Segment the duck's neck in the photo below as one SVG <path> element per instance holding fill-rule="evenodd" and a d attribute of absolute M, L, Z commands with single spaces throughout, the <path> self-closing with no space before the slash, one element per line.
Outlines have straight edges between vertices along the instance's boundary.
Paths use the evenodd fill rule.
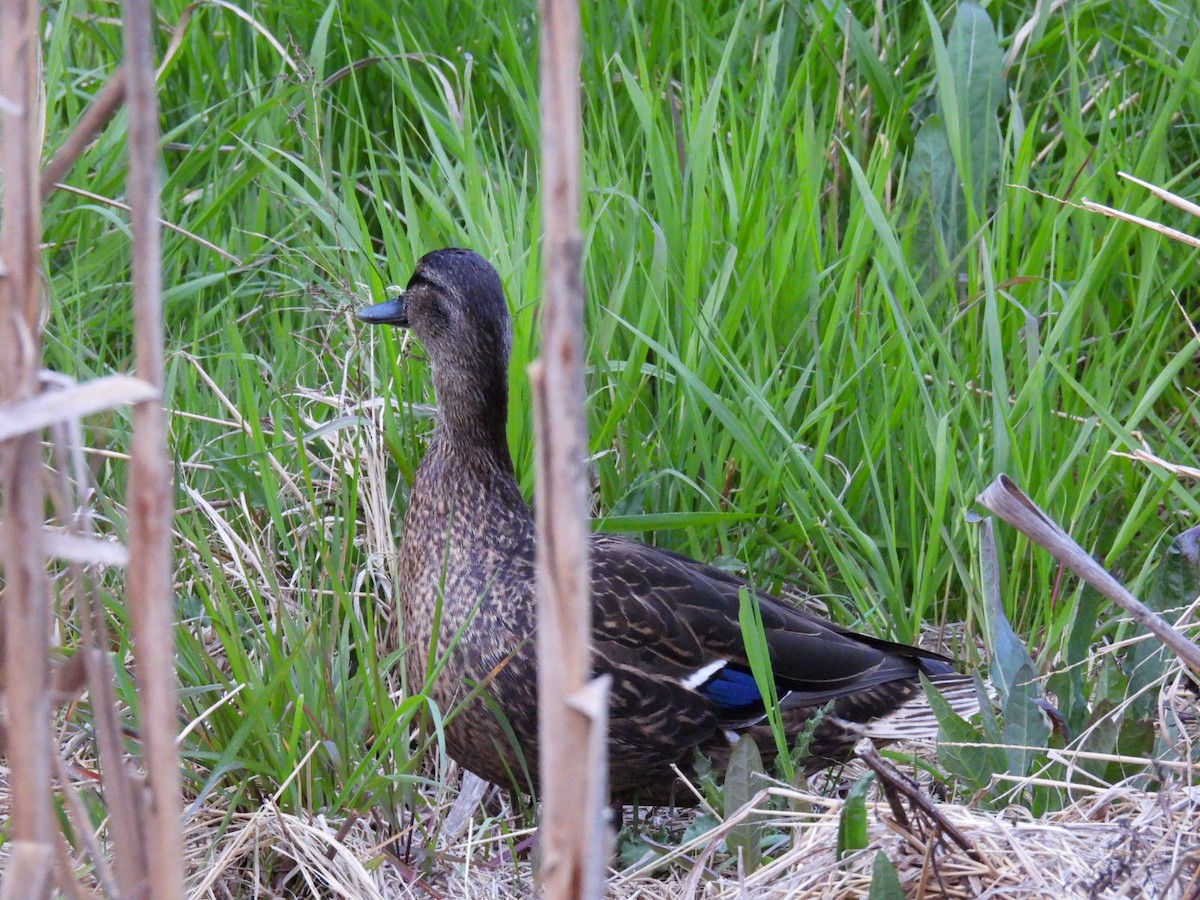
<path fill-rule="evenodd" d="M 498 469 L 502 474 L 515 475 L 507 439 L 508 388 L 507 366 L 501 365 L 487 372 L 478 372 L 470 379 L 444 377 L 434 368 L 434 385 L 438 408 L 437 440 L 442 450 L 467 465 L 480 464 Z"/>

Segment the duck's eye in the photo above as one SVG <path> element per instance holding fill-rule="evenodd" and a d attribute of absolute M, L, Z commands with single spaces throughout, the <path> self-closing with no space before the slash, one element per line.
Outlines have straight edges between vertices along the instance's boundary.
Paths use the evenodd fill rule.
<path fill-rule="evenodd" d="M 451 315 L 449 307 L 444 298 L 436 294 L 432 294 L 428 299 L 426 306 L 428 319 L 433 326 L 440 329 L 448 327 L 451 321 Z"/>

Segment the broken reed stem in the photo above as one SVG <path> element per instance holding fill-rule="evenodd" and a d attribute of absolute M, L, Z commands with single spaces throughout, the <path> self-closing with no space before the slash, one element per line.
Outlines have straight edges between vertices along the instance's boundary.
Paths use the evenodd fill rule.
<path fill-rule="evenodd" d="M 127 573 L 127 599 L 131 612 L 145 764 L 150 797 L 145 812 L 147 884 L 124 888 L 160 900 L 183 897 L 183 853 L 180 763 L 176 743 L 178 702 L 175 680 L 173 579 L 171 550 L 172 490 L 165 409 L 157 398 L 135 404 L 127 507 L 129 545 L 137 549 Z M 129 114 L 129 160 L 127 184 L 131 212 L 133 293 L 137 377 L 161 390 L 164 382 L 161 288 L 161 233 L 159 223 L 159 135 L 152 32 L 155 21 L 149 0 L 124 0 L 125 87 Z"/>
<path fill-rule="evenodd" d="M 0 409 L 0 441 L 24 434 L 38 434 L 44 429 L 63 422 L 77 421 L 90 414 L 115 408 L 122 405 L 160 398 L 158 389 L 138 379 L 117 374 L 96 378 L 81 384 L 72 384 L 60 390 L 44 391 Z"/>
<path fill-rule="evenodd" d="M 125 67 L 117 69 L 97 94 L 66 140 L 42 172 L 40 179 L 40 196 L 44 200 L 53 192 L 55 185 L 65 177 L 90 144 L 100 133 L 120 108 L 125 99 Z"/>
<path fill-rule="evenodd" d="M 1128 613 L 1136 623 L 1150 631 L 1175 653 L 1195 674 L 1200 675 L 1200 647 L 1190 641 L 1136 598 L 1085 551 L 1055 522 L 1028 497 L 1007 475 L 1002 474 L 977 497 L 977 502 L 1051 553 L 1061 563 L 1074 571 L 1085 581 Z"/>
<path fill-rule="evenodd" d="M 145 796 L 140 776 L 126 764 L 126 750 L 110 655 L 111 646 L 103 600 L 83 564 L 92 560 L 74 560 L 66 567 L 68 576 L 63 592 L 74 598 L 73 609 L 62 611 L 78 622 L 80 638 L 73 653 L 52 674 L 52 701 L 59 704 L 72 703 L 85 688 L 90 694 L 92 722 L 100 769 L 104 776 L 104 794 L 109 852 L 116 855 L 115 875 L 104 856 L 104 848 L 77 790 L 66 776 L 66 768 L 59 756 L 55 757 L 58 784 L 72 828 L 72 843 L 90 862 L 91 869 L 105 896 L 122 896 L 121 884 L 138 884 L 145 881 L 142 802 Z M 81 419 L 56 422 L 51 432 L 53 456 L 51 463 L 53 478 L 48 491 L 58 520 L 68 525 L 66 536 L 83 542 L 92 537 L 90 470 L 82 459 L 83 431 Z M 75 879 L 76 864 L 70 857 L 65 834 L 60 836 L 57 879 L 62 893 L 76 898 L 86 891 Z M 46 541 L 46 553 L 53 553 L 54 542 Z M 44 387 L 42 396 L 55 396 Z"/>
<path fill-rule="evenodd" d="M 581 270 L 580 199 L 580 15 L 577 0 L 541 0 L 540 92 L 543 149 L 542 188 L 544 216 L 543 253 L 545 289 L 542 313 L 542 359 L 531 366 L 537 445 L 537 540 L 539 711 L 539 766 L 542 809 L 540 825 L 541 861 L 537 877 L 547 900 L 602 897 L 607 856 L 603 822 L 607 789 L 606 739 L 607 682 L 590 684 L 590 608 L 589 537 L 583 366 L 583 291 Z"/>
<path fill-rule="evenodd" d="M 899 800 L 900 796 L 907 797 L 913 808 L 933 822 L 941 832 L 947 836 L 975 861 L 981 864 L 986 864 L 980 853 L 964 832 L 952 823 L 938 808 L 937 804 L 924 794 L 919 786 L 882 757 L 869 738 L 863 738 L 855 747 L 854 752 L 879 778 L 887 800 L 898 823 L 907 831 L 911 831 L 907 816 Z"/>
<path fill-rule="evenodd" d="M 51 621 L 48 584 L 42 548 L 44 505 L 40 433 L 25 433 L 0 443 L 0 516 L 4 523 L 0 538 L 0 563 L 3 567 L 4 703 L 8 737 L 7 760 L 11 788 L 8 831 L 12 853 L 2 879 L 1 897 L 41 898 L 48 895 L 53 864 L 56 826 L 52 804 L 51 779 L 53 753 L 47 655 Z M 0 230 L 0 409 L 36 396 L 41 357 L 40 310 L 40 254 L 41 222 L 38 198 L 38 161 L 41 127 L 39 103 L 39 5 L 33 0 L 6 0 L 0 4 L 0 172 L 3 176 L 3 207 Z"/>
<path fill-rule="evenodd" d="M 67 175 L 92 142 L 104 129 L 124 103 L 126 95 L 126 66 L 118 67 L 94 97 L 86 110 L 53 158 L 42 171 L 40 182 L 41 197 L 44 201 Z M 185 8 L 171 33 L 171 38 L 155 75 L 156 78 L 161 75 L 180 47 L 192 15 L 201 4 L 195 3 Z M 235 261 L 235 265 L 241 265 L 240 261 Z"/>

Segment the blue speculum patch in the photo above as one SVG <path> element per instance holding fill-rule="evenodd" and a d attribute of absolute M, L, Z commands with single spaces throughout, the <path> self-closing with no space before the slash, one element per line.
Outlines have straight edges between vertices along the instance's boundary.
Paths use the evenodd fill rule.
<path fill-rule="evenodd" d="M 752 674 L 727 667 L 719 671 L 707 682 L 698 689 L 700 693 L 724 707 L 736 708 L 762 704 L 762 699 L 756 681 Z"/>

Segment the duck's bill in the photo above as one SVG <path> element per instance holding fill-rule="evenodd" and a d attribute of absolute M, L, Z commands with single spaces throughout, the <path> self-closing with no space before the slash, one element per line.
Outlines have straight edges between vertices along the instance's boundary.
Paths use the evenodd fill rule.
<path fill-rule="evenodd" d="M 399 297 L 357 311 L 356 315 L 359 320 L 369 324 L 387 324 L 402 327 L 408 327 L 407 307 L 403 297 Z"/>

